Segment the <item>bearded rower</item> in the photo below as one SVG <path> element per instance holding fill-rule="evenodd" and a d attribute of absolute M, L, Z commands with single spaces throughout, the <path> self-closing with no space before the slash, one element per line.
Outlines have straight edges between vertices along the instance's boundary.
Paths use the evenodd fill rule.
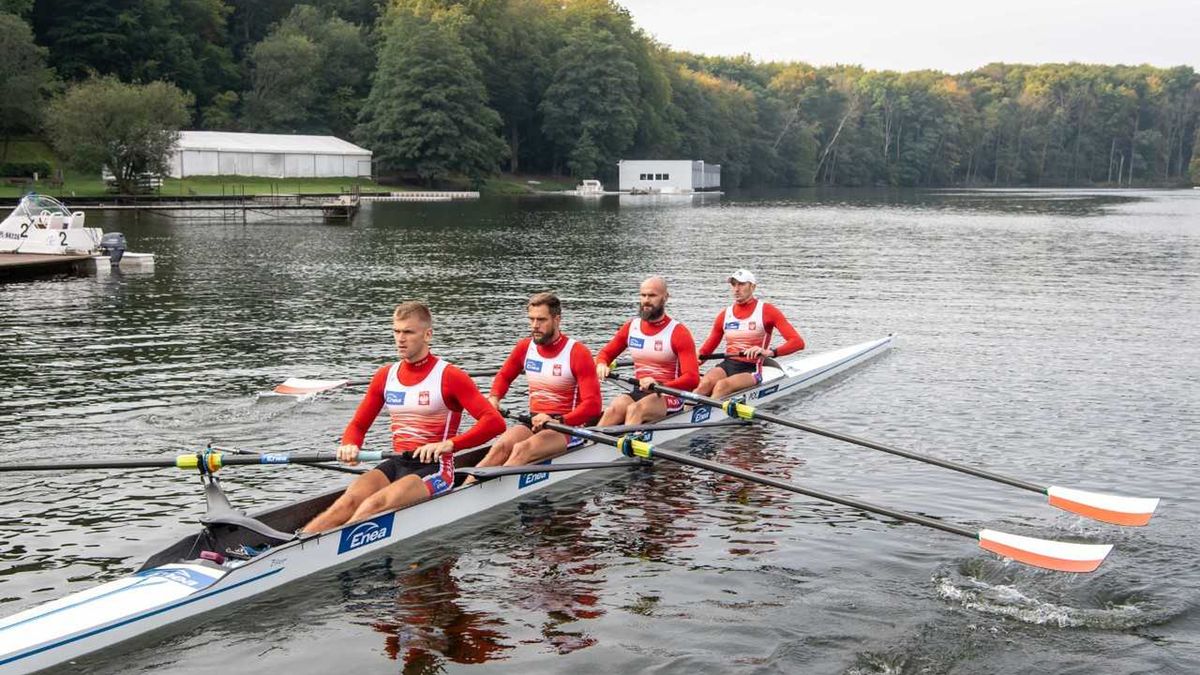
<path fill-rule="evenodd" d="M 519 341 L 493 380 L 488 401 L 497 408 L 517 376 L 525 372 L 529 390 L 529 410 L 533 416 L 528 425 L 514 424 L 494 442 L 488 454 L 476 466 L 515 465 L 532 464 L 561 453 L 585 441 L 578 438 L 542 427 L 549 420 L 576 427 L 592 424 L 602 411 L 602 399 L 590 349 L 560 331 L 561 301 L 552 293 L 539 293 L 529 299 L 527 310 L 531 336 Z"/>
<path fill-rule="evenodd" d="M 727 358 L 706 372 L 695 391 L 702 395 L 722 398 L 762 382 L 762 358 L 787 355 L 804 349 L 804 340 L 778 308 L 755 297 L 756 281 L 754 274 L 745 269 L 739 269 L 728 277 L 735 303 L 718 314 L 708 337 L 700 348 L 701 353 L 712 353 L 724 338 Z M 786 342 L 773 349 L 769 347 L 773 332 L 776 328 Z"/>
<path fill-rule="evenodd" d="M 640 388 L 617 396 L 606 410 L 600 421 L 600 426 L 652 423 L 683 409 L 683 403 L 679 398 L 652 392 L 653 383 L 689 391 L 700 382 L 698 358 L 693 336 L 685 325 L 666 315 L 665 308 L 669 295 L 666 282 L 662 277 L 654 276 L 642 281 L 639 290 L 639 317 L 623 324 L 612 339 L 596 356 L 596 375 L 602 379 L 608 376 L 611 362 L 628 347 L 632 357 L 635 377 L 639 380 Z"/>
<path fill-rule="evenodd" d="M 367 430 L 386 404 L 390 421 L 393 451 L 410 456 L 393 456 L 357 478 L 335 502 L 302 529 L 309 533 L 320 532 L 385 511 L 397 509 L 450 490 L 454 484 L 454 452 L 481 445 L 504 431 L 505 422 L 465 372 L 430 353 L 429 344 L 433 334 L 431 312 L 423 303 L 409 302 L 396 306 L 393 316 L 394 341 L 401 361 L 381 367 L 372 379 L 368 389 L 346 429 L 337 452 L 339 461 L 355 463 Z M 466 433 L 457 433 L 464 408 L 478 421 Z"/>

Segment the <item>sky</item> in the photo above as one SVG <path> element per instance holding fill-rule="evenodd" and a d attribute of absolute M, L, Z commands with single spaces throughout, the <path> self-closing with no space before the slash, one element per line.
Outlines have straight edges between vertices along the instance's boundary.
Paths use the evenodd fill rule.
<path fill-rule="evenodd" d="M 639 27 L 673 49 L 712 55 L 750 55 L 760 61 L 803 61 L 813 65 L 858 64 L 871 69 L 909 70 L 934 69 L 958 73 L 997 61 L 1016 63 L 1078 62 L 1112 64 L 1190 65 L 1200 71 L 1200 0 L 859 0 L 853 1 L 821 0 L 615 0 L 628 9 Z"/>

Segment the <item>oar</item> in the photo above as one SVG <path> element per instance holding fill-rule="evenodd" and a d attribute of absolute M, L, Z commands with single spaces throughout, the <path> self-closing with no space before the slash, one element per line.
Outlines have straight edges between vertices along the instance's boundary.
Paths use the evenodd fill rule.
<path fill-rule="evenodd" d="M 304 397 L 347 386 L 364 386 L 370 383 L 370 379 L 348 379 L 326 380 L 302 378 L 289 378 L 272 389 L 267 395 L 274 395 Z M 469 377 L 488 377 L 493 376 L 497 373 L 498 369 L 466 371 Z"/>
<path fill-rule="evenodd" d="M 361 379 L 331 379 L 327 380 L 304 378 L 289 378 L 265 394 L 272 395 L 304 397 L 347 386 L 366 386 L 371 380 Z M 465 371 L 471 377 L 492 377 L 498 373 L 498 368 Z M 707 354 L 698 356 L 701 361 L 725 359 L 726 354 Z M 632 365 L 632 361 L 623 360 L 614 362 L 613 367 L 620 367 Z"/>
<path fill-rule="evenodd" d="M 65 471 L 91 469 L 116 469 L 173 467 L 183 469 L 198 469 L 203 464 L 211 473 L 225 466 L 244 465 L 312 464 L 339 461 L 335 452 L 295 453 L 266 453 L 250 456 L 226 456 L 219 452 L 184 454 L 175 457 L 126 459 L 92 460 L 10 464 L 0 465 L 0 472 L 39 471 Z M 376 461 L 392 456 L 394 451 L 359 451 L 358 461 Z"/>
<path fill-rule="evenodd" d="M 652 444 L 627 436 L 616 437 L 549 421 L 544 427 L 596 442 L 617 447 L 626 457 L 658 458 L 733 477 L 746 481 L 770 486 L 898 520 L 922 525 L 978 541 L 981 548 L 1028 565 L 1062 572 L 1090 572 L 1098 568 L 1112 549 L 1112 545 L 1082 544 L 1041 539 L 986 529 L 975 531 L 928 517 L 887 508 L 805 487 L 798 484 L 731 466 L 656 447 Z"/>
<path fill-rule="evenodd" d="M 716 407 L 724 411 L 728 416 L 746 420 L 759 420 L 777 424 L 899 456 L 1046 495 L 1050 505 L 1095 520 L 1126 526 L 1142 526 L 1149 522 L 1159 502 L 1159 498 L 1138 498 L 1099 493 L 1058 486 L 1046 486 L 990 471 L 910 451 L 767 413 L 747 404 L 731 399 L 725 401 L 655 384 L 653 390 L 699 404 Z M 610 377 L 629 382 L 633 378 L 624 378 L 610 374 Z"/>
<path fill-rule="evenodd" d="M 315 468 L 359 475 L 369 470 L 368 468 L 347 466 L 340 464 L 316 463 L 310 465 Z M 211 450 L 223 453 L 253 456 L 261 456 L 265 453 L 253 450 L 222 446 L 209 445 Z"/>

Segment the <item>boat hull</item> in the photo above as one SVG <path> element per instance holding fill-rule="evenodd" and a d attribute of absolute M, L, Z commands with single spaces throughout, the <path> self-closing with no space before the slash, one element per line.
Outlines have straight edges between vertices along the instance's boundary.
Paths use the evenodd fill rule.
<path fill-rule="evenodd" d="M 289 541 L 235 567 L 186 558 L 200 538 L 192 535 L 148 561 L 146 566 L 134 575 L 24 611 L 0 621 L 0 672 L 30 672 L 43 669 L 265 592 L 301 578 L 342 565 L 428 531 L 461 520 L 576 477 L 590 470 L 502 476 L 457 489 L 433 499 L 310 537 Z M 764 383 L 744 394 L 747 400 L 761 405 L 810 387 L 887 351 L 893 345 L 890 337 L 816 355 L 799 357 L 764 370 Z M 253 515 L 277 530 L 291 531 L 338 496 L 339 489 L 308 499 Z M 623 459 L 612 447 L 588 444 L 553 461 L 562 463 L 615 461 Z M 671 417 L 663 422 L 718 422 L 727 418 L 721 409 L 698 405 Z M 654 430 L 641 436 L 660 445 L 698 431 L 694 429 Z"/>

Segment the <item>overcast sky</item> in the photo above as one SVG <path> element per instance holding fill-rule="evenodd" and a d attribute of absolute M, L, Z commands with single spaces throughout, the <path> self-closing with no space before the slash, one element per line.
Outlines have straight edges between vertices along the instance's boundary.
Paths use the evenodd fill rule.
<path fill-rule="evenodd" d="M 859 64 L 872 69 L 912 70 L 930 68 L 959 73 L 995 61 L 1014 63 L 1079 62 L 1115 64 L 1189 65 L 1200 70 L 1200 0 L 819 0 L 616 0 L 630 11 L 637 25 L 671 48 L 713 55 L 749 54 L 759 60 L 798 60 L 821 66 L 838 63 Z"/>

